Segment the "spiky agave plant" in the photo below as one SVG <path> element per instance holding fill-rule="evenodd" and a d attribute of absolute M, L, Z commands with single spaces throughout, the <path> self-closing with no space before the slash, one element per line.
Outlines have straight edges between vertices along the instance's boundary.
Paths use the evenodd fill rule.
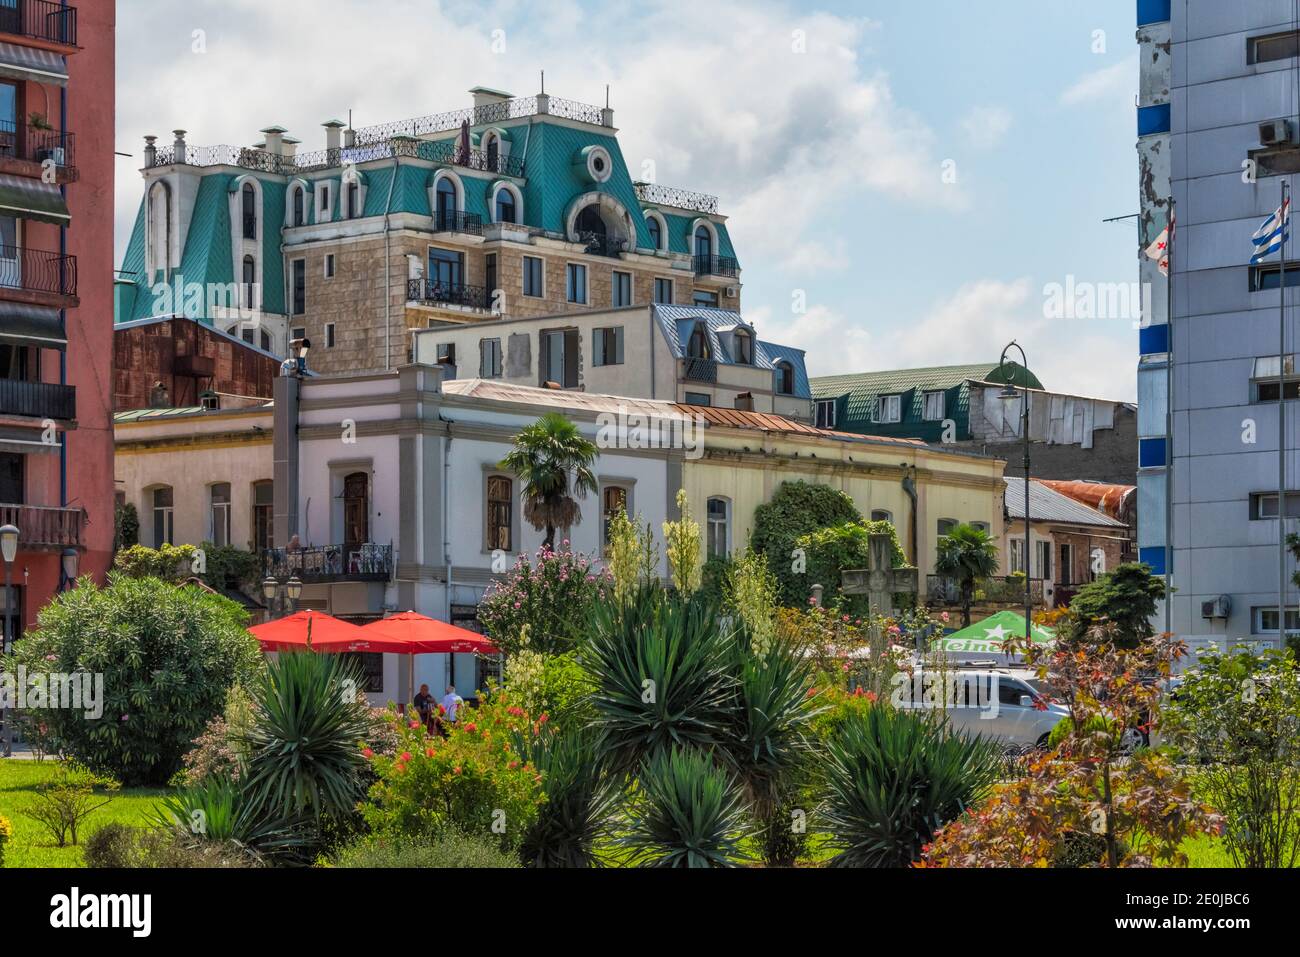
<path fill-rule="evenodd" d="M 630 809 L 628 827 L 616 842 L 632 851 L 632 860 L 640 866 L 668 868 L 726 868 L 739 866 L 749 861 L 742 844 L 748 832 L 748 815 L 743 789 L 736 778 L 699 749 L 674 747 L 656 752 L 642 765 L 637 779 L 639 792 Z"/>
<path fill-rule="evenodd" d="M 515 732 L 514 749 L 542 774 L 542 788 L 545 800 L 522 840 L 519 853 L 526 866 L 538 868 L 585 868 L 599 865 L 601 860 L 596 850 L 596 842 L 609 823 L 620 792 L 615 780 L 607 774 L 597 756 L 600 732 L 595 726 L 578 726 L 555 732 L 549 723 L 537 733 Z"/>
<path fill-rule="evenodd" d="M 606 603 L 597 609 L 590 638 L 580 650 L 580 661 L 595 683 L 592 701 L 601 730 L 599 754 L 614 774 L 632 774 L 646 757 L 678 745 L 712 750 L 725 744 L 736 682 L 729 670 L 731 648 L 718 626 L 716 605 L 698 595 L 686 600 L 666 594 L 661 588 L 650 586 L 639 589 L 626 603 Z"/>
<path fill-rule="evenodd" d="M 955 733 L 940 722 L 880 705 L 850 718 L 828 745 L 828 793 L 821 813 L 832 845 L 840 850 L 830 863 L 837 867 L 907 867 L 918 858 L 922 847 L 933 839 L 933 833 L 986 795 L 1000 774 L 999 749 L 994 741 Z"/>
<path fill-rule="evenodd" d="M 362 675 L 359 664 L 338 654 L 283 653 L 270 663 L 253 690 L 254 706 L 251 726 L 242 737 L 248 765 L 243 784 L 258 808 L 281 819 L 339 817 L 352 813 L 361 794 L 365 761 L 358 745 L 371 729 L 368 709 L 358 701 L 356 690 L 361 687 Z"/>
<path fill-rule="evenodd" d="M 207 842 L 225 844 L 247 855 L 251 861 L 262 854 L 291 858 L 301 855 L 309 842 L 299 820 L 279 818 L 260 808 L 241 784 L 224 774 L 213 774 L 196 784 L 186 785 L 164 798 L 154 812 L 154 824 L 171 832 L 181 845 L 192 846 Z"/>

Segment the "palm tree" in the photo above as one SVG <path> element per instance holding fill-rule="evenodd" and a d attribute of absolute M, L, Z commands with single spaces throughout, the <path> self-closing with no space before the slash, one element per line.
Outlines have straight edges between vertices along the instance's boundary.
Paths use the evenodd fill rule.
<path fill-rule="evenodd" d="M 592 467 L 599 453 L 595 444 L 582 437 L 577 427 L 561 413 L 551 412 L 520 431 L 515 439 L 514 447 L 499 466 L 514 473 L 523 484 L 524 515 L 537 531 L 545 529 L 544 547 L 554 551 L 556 529 L 579 524 L 581 519 L 580 509 L 571 491 L 580 499 L 598 492 L 598 483 Z"/>
<path fill-rule="evenodd" d="M 959 585 L 964 629 L 971 625 L 971 611 L 976 583 L 980 579 L 987 578 L 997 572 L 999 565 L 996 546 L 987 532 L 968 524 L 959 524 L 951 529 L 948 535 L 940 537 L 936 570 L 938 574 L 955 579 Z"/>

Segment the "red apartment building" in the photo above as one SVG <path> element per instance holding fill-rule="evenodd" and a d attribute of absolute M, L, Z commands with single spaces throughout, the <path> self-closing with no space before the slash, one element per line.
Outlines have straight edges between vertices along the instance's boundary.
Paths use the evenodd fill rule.
<path fill-rule="evenodd" d="M 114 160 L 114 0 L 0 0 L 0 522 L 19 528 L 18 552 L 12 566 L 11 622 L 16 636 L 33 625 L 39 611 L 63 585 L 63 556 L 75 552 L 79 573 L 102 579 L 111 561 L 113 540 L 112 327 Z"/>

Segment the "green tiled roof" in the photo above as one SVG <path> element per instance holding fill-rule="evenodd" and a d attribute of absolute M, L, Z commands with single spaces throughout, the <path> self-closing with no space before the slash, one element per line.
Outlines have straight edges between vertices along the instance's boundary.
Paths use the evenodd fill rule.
<path fill-rule="evenodd" d="M 969 439 L 969 380 L 1003 382 L 1009 379 L 1017 385 L 1042 390 L 1042 384 L 1032 372 L 1014 363 L 1007 364 L 1015 370 L 1010 376 L 1002 372 L 998 363 L 986 363 L 874 372 L 814 378 L 811 382 L 814 398 L 837 400 L 836 428 L 842 431 L 939 441 L 943 433 L 943 421 L 923 421 L 924 397 L 926 392 L 945 391 L 945 418 L 956 422 L 958 440 Z M 901 395 L 901 421 L 897 423 L 874 422 L 879 395 Z"/>

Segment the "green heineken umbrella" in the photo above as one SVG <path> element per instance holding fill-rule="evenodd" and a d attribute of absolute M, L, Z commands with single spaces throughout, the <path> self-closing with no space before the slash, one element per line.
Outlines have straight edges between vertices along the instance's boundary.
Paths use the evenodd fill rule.
<path fill-rule="evenodd" d="M 1002 644 L 1012 638 L 1023 642 L 1025 632 L 1025 618 L 1011 611 L 1002 611 L 986 619 L 945 637 L 936 642 L 935 648 L 953 654 L 989 656 L 1006 654 Z M 1054 631 L 1039 625 L 1033 625 L 1030 632 L 1032 641 L 1036 644 L 1052 644 L 1055 639 Z"/>

